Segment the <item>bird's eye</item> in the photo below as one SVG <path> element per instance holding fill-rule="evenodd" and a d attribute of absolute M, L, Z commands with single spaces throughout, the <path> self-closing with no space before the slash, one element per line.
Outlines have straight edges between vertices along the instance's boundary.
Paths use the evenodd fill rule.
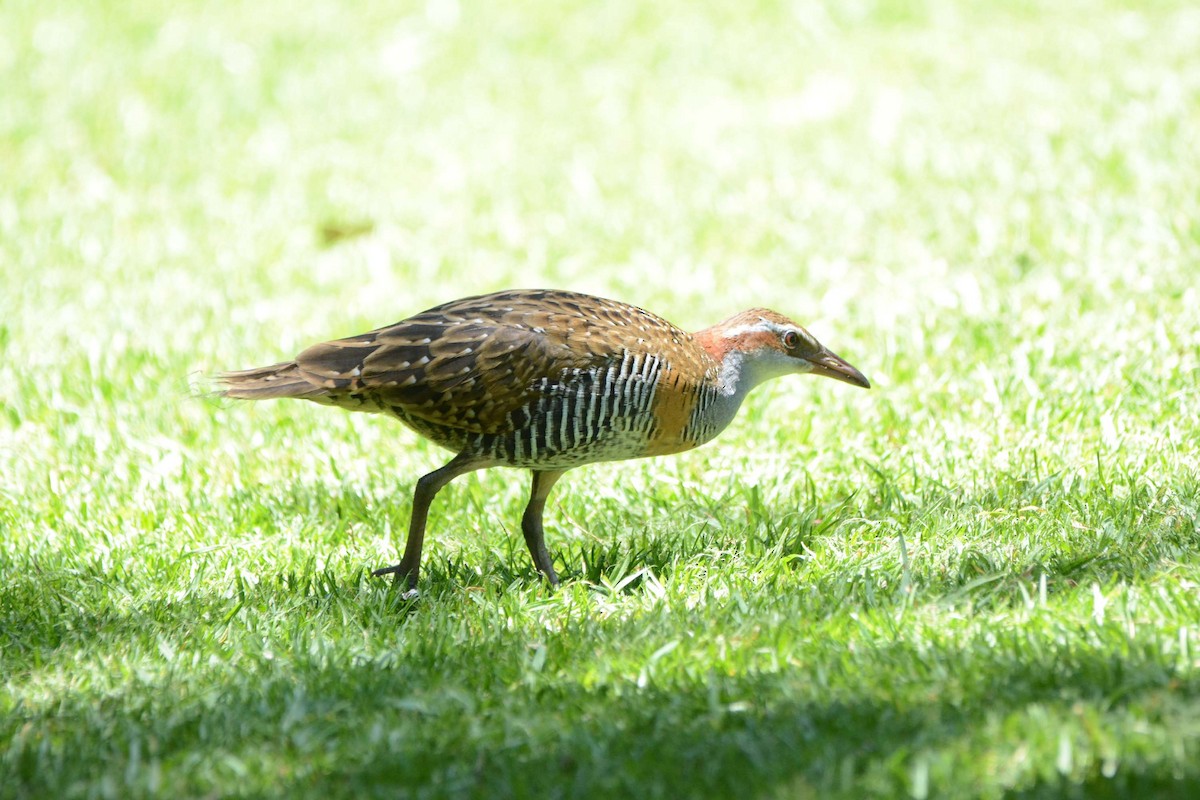
<path fill-rule="evenodd" d="M 782 342 L 785 348 L 789 350 L 794 350 L 798 348 L 800 344 L 801 338 L 796 331 L 789 330 L 785 332 L 782 337 Z"/>

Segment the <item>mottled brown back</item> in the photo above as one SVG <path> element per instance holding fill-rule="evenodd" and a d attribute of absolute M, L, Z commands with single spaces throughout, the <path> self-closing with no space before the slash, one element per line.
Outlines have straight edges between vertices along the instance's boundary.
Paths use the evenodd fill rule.
<path fill-rule="evenodd" d="M 644 310 L 623 303 L 561 290 L 515 290 L 457 300 L 428 310 L 400 322 L 360 335 L 316 345 L 301 352 L 295 361 L 223 376 L 228 397 L 304 397 L 347 407 L 402 407 L 406 414 L 439 425 L 473 433 L 503 433 L 511 423 L 511 414 L 535 401 L 546 384 L 568 379 L 577 371 L 588 371 L 619 364 L 627 353 L 652 355 L 664 362 L 664 389 L 694 393 L 695 387 L 682 385 L 684 376 L 704 377 L 715 367 L 687 332 Z"/>

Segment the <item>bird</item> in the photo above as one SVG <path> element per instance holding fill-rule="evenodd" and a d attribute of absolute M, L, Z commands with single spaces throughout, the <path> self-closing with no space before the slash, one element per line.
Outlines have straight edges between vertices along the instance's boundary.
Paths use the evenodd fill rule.
<path fill-rule="evenodd" d="M 678 453 L 708 442 L 729 425 L 749 391 L 766 380 L 789 374 L 812 374 L 869 389 L 869 379 L 798 324 L 766 308 L 752 308 L 692 334 L 654 314 L 626 303 L 571 291 L 542 289 L 501 291 L 450 301 L 383 328 L 307 347 L 292 360 L 218 375 L 221 395 L 238 399 L 298 398 L 340 408 L 389 415 L 455 455 L 447 463 L 416 480 L 404 554 L 397 564 L 374 570 L 373 576 L 393 575 L 415 598 L 429 508 L 439 491 L 462 474 L 497 466 L 529 469 L 532 474 L 530 494 L 521 519 L 521 531 L 535 567 L 553 587 L 560 581 L 545 543 L 542 515 L 551 489 L 566 471 L 588 464 Z"/>

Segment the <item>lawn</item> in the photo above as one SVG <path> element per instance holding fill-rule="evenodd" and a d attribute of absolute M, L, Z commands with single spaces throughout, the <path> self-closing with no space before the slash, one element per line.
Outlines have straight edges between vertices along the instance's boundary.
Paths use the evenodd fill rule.
<path fill-rule="evenodd" d="M 1200 14 L 1193 3 L 995 2 L 592 3 L 66 2 L 7 0 L 0 16 L 0 797 L 1194 797 L 1200 795 L 1200 111 Z M 208 374 L 285 359 L 310 343 L 374 328 L 460 295 L 536 285 L 588 291 L 638 304 L 694 330 L 760 304 L 794 317 L 873 380 L 871 392 L 812 378 L 786 378 L 760 388 L 717 442 L 680 456 L 582 468 L 566 475 L 547 506 L 547 537 L 564 585 L 555 592 L 535 575 L 518 529 L 528 476 L 497 469 L 456 480 L 434 503 L 418 602 L 368 572 L 398 558 L 414 481 L 449 456 L 392 421 L 290 401 L 249 404 L 213 399 Z"/>

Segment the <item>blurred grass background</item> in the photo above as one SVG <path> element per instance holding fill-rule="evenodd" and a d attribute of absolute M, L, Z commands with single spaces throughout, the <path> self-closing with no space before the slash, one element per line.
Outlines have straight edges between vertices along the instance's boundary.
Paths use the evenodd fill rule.
<path fill-rule="evenodd" d="M 1197 565 L 1200 230 L 1200 10 L 1185 2 L 518 3 L 52 3 L 15 1 L 0 5 L 0 704 L 0 796 L 400 795 L 575 796 L 587 794 L 825 796 L 1192 793 L 1200 780 Z M 717 444 L 680 458 L 587 468 L 559 485 L 546 525 L 569 587 L 552 595 L 535 580 L 516 529 L 527 479 L 502 470 L 457 481 L 434 505 L 422 607 L 411 614 L 363 570 L 393 560 L 414 480 L 446 456 L 396 425 L 296 403 L 237 406 L 205 399 L 203 374 L 286 358 L 308 343 L 379 326 L 456 296 L 514 286 L 566 287 L 630 301 L 695 330 L 755 304 L 794 316 L 873 379 L 871 393 L 797 378 L 761 389 Z"/>

